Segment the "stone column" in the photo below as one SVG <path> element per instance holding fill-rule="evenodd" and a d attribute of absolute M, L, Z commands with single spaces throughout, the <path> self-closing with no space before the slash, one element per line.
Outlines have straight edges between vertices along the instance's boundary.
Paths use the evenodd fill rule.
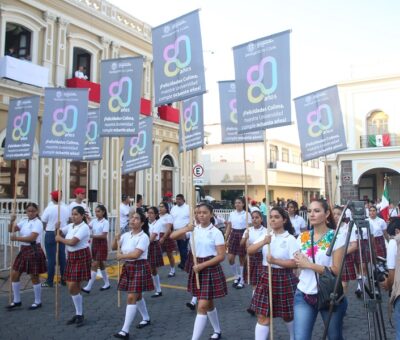
<path fill-rule="evenodd" d="M 64 87 L 65 85 L 66 73 L 65 75 L 66 69 L 66 63 L 67 57 L 66 53 L 67 35 L 68 22 L 64 19 L 59 17 L 58 19 L 57 32 L 56 64 L 55 85 L 57 86 Z"/>
<path fill-rule="evenodd" d="M 54 44 L 56 41 L 55 37 L 56 23 L 57 18 L 56 14 L 47 11 L 43 13 L 43 17 L 47 25 L 44 31 L 43 58 L 43 66 L 49 69 L 49 85 L 50 87 L 54 86 L 54 56 L 54 51 L 55 47 Z"/>

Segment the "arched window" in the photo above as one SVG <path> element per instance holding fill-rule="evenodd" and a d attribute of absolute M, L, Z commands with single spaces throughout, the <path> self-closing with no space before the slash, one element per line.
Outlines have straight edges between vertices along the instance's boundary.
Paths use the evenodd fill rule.
<path fill-rule="evenodd" d="M 91 78 L 91 58 L 92 54 L 88 51 L 82 48 L 77 47 L 73 47 L 73 76 L 75 76 L 75 72 L 77 71 L 80 66 L 81 68 L 82 66 L 84 75 L 86 75 L 89 81 Z"/>
<path fill-rule="evenodd" d="M 31 52 L 31 42 L 32 32 L 28 29 L 20 24 L 11 22 L 7 22 L 6 26 L 6 30 L 5 49 L 4 54 L 10 56 L 21 59 L 31 60 L 32 57 Z"/>
<path fill-rule="evenodd" d="M 73 193 L 75 189 L 79 187 L 86 188 L 87 182 L 87 175 L 88 177 L 87 168 L 87 162 L 72 161 L 70 164 L 70 198 L 75 198 L 74 194 Z"/>
<path fill-rule="evenodd" d="M 173 192 L 173 171 L 174 163 L 173 158 L 169 155 L 167 155 L 163 157 L 162 161 L 162 165 L 163 167 L 167 167 L 166 169 L 164 168 L 161 172 L 161 185 L 162 195 L 164 195 L 168 192 Z"/>
<path fill-rule="evenodd" d="M 367 135 L 380 135 L 387 134 L 388 132 L 388 115 L 382 111 L 372 111 L 367 118 Z"/>
<path fill-rule="evenodd" d="M 162 159 L 162 165 L 168 167 L 174 167 L 174 162 L 171 156 L 167 155 Z"/>

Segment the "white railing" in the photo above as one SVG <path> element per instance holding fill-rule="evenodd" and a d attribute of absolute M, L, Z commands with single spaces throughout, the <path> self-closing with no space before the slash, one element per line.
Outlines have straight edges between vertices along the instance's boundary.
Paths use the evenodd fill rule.
<path fill-rule="evenodd" d="M 12 209 L 13 205 L 13 199 L 0 199 L 0 214 L 11 214 Z M 23 214 L 25 210 L 26 204 L 33 201 L 29 199 L 17 199 L 16 204 L 16 214 Z"/>

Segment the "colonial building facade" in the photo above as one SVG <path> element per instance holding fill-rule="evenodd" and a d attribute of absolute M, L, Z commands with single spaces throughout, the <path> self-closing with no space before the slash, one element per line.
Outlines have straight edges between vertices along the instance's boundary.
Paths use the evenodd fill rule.
<path fill-rule="evenodd" d="M 49 201 L 49 193 L 57 188 L 57 169 L 62 165 L 62 187 L 65 202 L 73 198 L 72 191 L 79 186 L 97 191 L 97 201 L 105 204 L 111 212 L 115 212 L 120 199 L 116 194 L 120 185 L 121 192 L 132 196 L 136 193 L 143 194 L 144 204 L 157 204 L 167 191 L 177 194 L 184 191 L 189 183 L 181 169 L 183 162 L 178 151 L 178 123 L 179 111 L 171 106 L 153 108 L 151 27 L 145 23 L 103 0 L 61 0 L 57 1 L 45 0 L 2 0 L 0 6 L 0 190 L 0 204 L 3 212 L 9 210 L 14 192 L 14 182 L 17 182 L 17 199 L 21 210 L 25 201 L 38 202 L 42 210 Z M 123 138 L 104 138 L 102 161 L 84 162 L 73 162 L 64 160 L 38 158 L 38 148 L 42 123 L 44 84 L 49 87 L 89 87 L 90 108 L 99 107 L 100 79 L 100 60 L 133 56 L 144 56 L 141 114 L 154 117 L 153 142 L 153 168 L 133 174 L 121 176 L 119 167 L 123 156 Z M 32 95 L 41 95 L 41 106 L 39 114 L 39 121 L 32 159 L 20 161 L 20 171 L 16 180 L 16 161 L 7 161 L 2 158 L 5 140 L 9 100 Z M 75 72 L 81 66 L 88 79 L 76 79 Z"/>

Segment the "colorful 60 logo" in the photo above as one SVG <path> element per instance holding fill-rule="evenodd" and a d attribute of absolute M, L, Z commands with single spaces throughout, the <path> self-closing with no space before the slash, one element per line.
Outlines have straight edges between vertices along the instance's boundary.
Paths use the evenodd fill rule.
<path fill-rule="evenodd" d="M 24 112 L 20 115 L 15 116 L 13 123 L 12 138 L 14 141 L 18 141 L 22 138 L 27 136 L 30 130 L 31 122 L 31 116 L 30 112 Z M 22 129 L 25 123 L 26 121 L 25 129 Z"/>
<path fill-rule="evenodd" d="M 307 118 L 307 122 L 309 126 L 308 129 L 308 133 L 310 137 L 318 137 L 325 131 L 333 127 L 333 116 L 331 107 L 327 104 L 322 104 L 314 111 L 308 113 Z M 326 120 L 326 124 L 322 123 Z"/>
<path fill-rule="evenodd" d="M 230 121 L 235 124 L 238 124 L 237 115 L 237 101 L 235 97 L 234 99 L 230 100 L 229 103 L 230 112 L 229 117 L 230 117 Z"/>
<path fill-rule="evenodd" d="M 121 108 L 125 108 L 129 106 L 131 102 L 132 94 L 132 81 L 130 77 L 124 76 L 118 81 L 112 82 L 109 86 L 109 93 L 110 97 L 108 103 L 108 107 L 110 112 L 117 112 L 121 110 Z M 125 102 L 121 97 L 124 88 L 124 84 L 126 84 L 126 97 Z"/>
<path fill-rule="evenodd" d="M 261 102 L 266 96 L 271 94 L 277 90 L 278 76 L 277 63 L 275 58 L 271 56 L 267 56 L 262 59 L 259 64 L 254 65 L 249 68 L 247 72 L 247 81 L 250 86 L 248 88 L 247 94 L 249 102 L 255 104 Z M 270 64 L 271 83 L 270 87 L 266 88 L 263 82 L 264 78 L 264 72 L 266 64 Z M 257 77 L 255 79 L 254 75 Z"/>
<path fill-rule="evenodd" d="M 140 131 L 137 136 L 133 136 L 130 140 L 130 156 L 132 157 L 136 157 L 139 153 L 145 149 L 146 145 L 147 136 L 145 131 Z"/>
<path fill-rule="evenodd" d="M 63 136 L 67 133 L 71 133 L 75 131 L 77 127 L 78 110 L 76 106 L 72 105 L 68 105 L 64 108 L 60 108 L 56 109 L 53 113 L 53 117 L 52 134 L 55 136 L 59 137 Z M 67 124 L 67 120 L 72 120 L 72 123 L 69 127 Z"/>
<path fill-rule="evenodd" d="M 91 142 L 95 142 L 98 135 L 98 125 L 96 121 L 91 121 L 87 123 L 86 138 L 85 144 L 87 144 Z"/>
<path fill-rule="evenodd" d="M 163 57 L 166 62 L 164 66 L 164 72 L 167 77 L 173 77 L 177 75 L 180 71 L 182 69 L 188 66 L 191 62 L 191 45 L 190 38 L 186 35 L 180 35 L 175 41 L 175 42 L 165 47 L 163 53 Z M 180 51 L 185 51 L 186 59 L 180 60 L 178 57 L 184 53 Z M 170 51 L 172 51 L 172 55 L 170 55 Z"/>
<path fill-rule="evenodd" d="M 199 107 L 198 103 L 194 101 L 195 102 L 192 102 L 190 106 L 185 109 L 183 114 L 184 122 L 184 126 L 185 132 L 189 132 L 193 130 L 198 124 L 199 120 Z"/>

